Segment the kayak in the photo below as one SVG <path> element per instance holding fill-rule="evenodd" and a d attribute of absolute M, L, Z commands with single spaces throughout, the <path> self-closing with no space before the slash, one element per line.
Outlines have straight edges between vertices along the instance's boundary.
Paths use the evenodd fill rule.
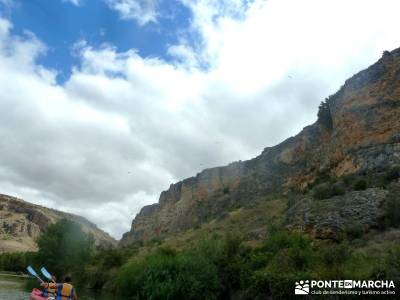
<path fill-rule="evenodd" d="M 38 289 L 34 288 L 31 293 L 30 296 L 29 300 L 49 300 L 47 299 L 49 298 L 45 297 L 40 296 L 42 295 L 42 291 Z"/>

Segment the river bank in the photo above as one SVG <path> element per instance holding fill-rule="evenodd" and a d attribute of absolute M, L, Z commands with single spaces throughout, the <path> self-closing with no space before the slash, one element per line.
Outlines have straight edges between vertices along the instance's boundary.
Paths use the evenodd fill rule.
<path fill-rule="evenodd" d="M 27 300 L 29 296 L 28 292 L 24 290 L 24 284 L 26 280 L 26 277 L 22 277 L 18 275 L 12 274 L 0 274 L 0 300 Z"/>

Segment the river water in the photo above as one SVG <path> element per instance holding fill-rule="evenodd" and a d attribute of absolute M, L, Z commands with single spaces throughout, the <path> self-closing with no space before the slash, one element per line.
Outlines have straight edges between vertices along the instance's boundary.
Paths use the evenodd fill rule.
<path fill-rule="evenodd" d="M 0 300 L 29 300 L 29 292 L 25 290 L 25 285 L 26 279 L 9 276 L 0 275 Z M 111 295 L 104 292 L 96 293 L 92 291 L 86 290 L 79 290 L 78 292 L 79 300 L 123 300 L 120 298 L 116 298 Z"/>

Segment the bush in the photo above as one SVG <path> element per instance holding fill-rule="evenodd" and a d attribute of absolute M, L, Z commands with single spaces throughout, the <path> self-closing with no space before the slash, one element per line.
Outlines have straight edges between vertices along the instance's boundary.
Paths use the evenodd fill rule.
<path fill-rule="evenodd" d="M 318 118 L 317 122 L 324 126 L 325 127 L 330 130 L 333 128 L 333 123 L 328 99 L 326 99 L 326 100 L 320 103 L 318 113 Z"/>
<path fill-rule="evenodd" d="M 111 283 L 111 279 L 122 265 L 126 263 L 129 257 L 136 252 L 134 249 L 98 249 L 93 257 L 91 264 L 87 266 L 85 271 L 86 275 L 86 287 L 94 289 L 101 289 L 106 283 Z"/>
<path fill-rule="evenodd" d="M 292 299 L 294 295 L 293 296 L 293 292 L 296 280 L 297 281 L 308 279 L 312 279 L 311 274 L 306 272 L 300 272 L 290 273 L 271 271 L 267 269 L 254 272 L 252 279 L 252 283 L 247 289 L 244 293 L 243 299 L 253 300 L 276 299 Z"/>
<path fill-rule="evenodd" d="M 153 237 L 153 238 L 148 241 L 147 240 L 146 246 L 154 246 L 161 245 L 163 240 L 161 237 Z"/>
<path fill-rule="evenodd" d="M 383 259 L 380 259 L 379 264 L 378 262 L 374 267 L 373 273 L 370 279 L 382 280 L 386 279 L 391 280 L 400 280 L 400 246 L 396 246 L 389 250 Z"/>
<path fill-rule="evenodd" d="M 137 259 L 122 268 L 118 275 L 116 284 L 118 294 L 125 296 L 129 296 L 134 299 L 217 299 L 221 291 L 221 285 L 218 276 L 217 267 L 208 259 L 201 255 L 187 254 L 189 253 L 172 255 L 172 253 L 164 254 L 157 253 L 148 255 L 145 258 Z"/>
<path fill-rule="evenodd" d="M 18 252 L 14 253 L 4 253 L 0 254 L 0 270 L 2 271 L 17 272 L 25 272 L 26 268 L 28 265 L 32 265 L 35 263 L 36 257 L 36 253 L 32 252 Z"/>
<path fill-rule="evenodd" d="M 400 200 L 397 194 L 391 194 L 387 199 L 385 205 L 385 213 L 383 221 L 383 226 L 386 227 L 390 227 L 399 228 L 400 226 Z"/>
<path fill-rule="evenodd" d="M 348 174 L 341 177 L 341 178 L 345 184 L 345 185 L 349 187 L 349 186 L 353 186 L 351 185 L 353 184 L 357 177 L 355 174 Z"/>
<path fill-rule="evenodd" d="M 366 190 L 368 186 L 367 181 L 364 179 L 359 179 L 354 183 L 353 188 L 354 190 L 359 191 Z"/>
<path fill-rule="evenodd" d="M 332 183 L 327 182 L 318 185 L 314 187 L 313 192 L 313 197 L 320 200 L 330 198 L 334 196 L 341 195 L 345 194 L 345 189 L 342 182 L 337 182 L 332 184 Z"/>
<path fill-rule="evenodd" d="M 400 178 L 400 166 L 395 166 L 386 171 L 384 175 L 382 175 L 381 180 L 381 185 L 384 186 L 388 185 L 391 182 L 396 180 Z"/>
<path fill-rule="evenodd" d="M 386 272 L 387 278 L 398 280 L 400 279 L 400 246 L 398 246 L 390 250 L 388 256 L 387 256 L 384 264 L 386 267 Z"/>
<path fill-rule="evenodd" d="M 355 222 L 346 226 L 344 230 L 347 238 L 351 239 L 355 239 L 359 238 L 363 235 L 364 231 L 363 225 L 358 222 Z"/>
<path fill-rule="evenodd" d="M 307 188 L 309 189 L 313 189 L 314 187 L 323 183 L 329 183 L 334 184 L 332 183 L 336 182 L 336 179 L 331 177 L 329 173 L 326 171 L 322 171 L 324 172 L 318 172 L 317 176 L 316 177 L 312 183 L 308 184 Z"/>
<path fill-rule="evenodd" d="M 331 185 L 328 183 L 324 183 L 318 185 L 313 188 L 313 196 L 314 198 L 322 200 L 323 199 L 330 198 L 332 193 L 331 192 Z"/>
<path fill-rule="evenodd" d="M 298 233 L 291 233 L 284 230 L 276 229 L 270 233 L 270 236 L 263 246 L 249 257 L 249 265 L 252 271 L 251 279 L 246 286 L 242 286 L 245 290 L 243 297 L 246 299 L 287 299 L 292 297 L 293 293 L 293 289 L 295 281 L 307 279 L 311 277 L 309 272 L 312 268 L 313 263 L 315 256 L 311 246 L 311 240 L 305 235 Z"/>
<path fill-rule="evenodd" d="M 344 275 L 344 271 L 346 264 L 350 261 L 352 257 L 352 253 L 350 248 L 344 242 L 340 244 L 332 244 L 321 247 L 318 251 L 319 258 L 321 265 L 318 270 L 322 277 L 328 278 L 330 279 L 339 278 Z"/>
<path fill-rule="evenodd" d="M 385 174 L 385 178 L 390 182 L 396 180 L 400 178 L 400 166 L 394 166 Z"/>
<path fill-rule="evenodd" d="M 276 265 L 276 270 L 281 272 L 282 270 L 291 271 L 303 271 L 312 264 L 313 256 L 311 246 L 311 240 L 305 235 L 298 233 L 292 233 L 282 230 L 278 230 L 272 233 L 270 237 L 264 244 L 262 248 L 266 255 L 269 259 L 269 263 L 271 266 Z"/>

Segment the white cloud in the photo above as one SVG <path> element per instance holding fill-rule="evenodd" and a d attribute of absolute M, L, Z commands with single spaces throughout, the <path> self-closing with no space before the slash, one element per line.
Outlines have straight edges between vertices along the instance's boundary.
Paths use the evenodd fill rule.
<path fill-rule="evenodd" d="M 135 20 L 138 24 L 142 26 L 150 22 L 156 22 L 157 18 L 157 0 L 104 0 L 109 7 L 117 11 L 123 19 L 130 19 Z"/>
<path fill-rule="evenodd" d="M 76 6 L 80 6 L 82 4 L 82 0 L 62 0 L 63 2 L 67 2 L 72 4 Z"/>
<path fill-rule="evenodd" d="M 31 34 L 21 37 L 10 34 L 11 23 L 0 18 L 0 109 L 5 112 L 0 121 L 0 191 L 12 193 L 38 203 L 55 206 L 87 217 L 117 237 L 130 228 L 129 224 L 142 205 L 157 201 L 158 194 L 172 182 L 194 175 L 201 169 L 255 156 L 266 146 L 276 144 L 315 120 L 318 102 L 339 88 L 346 78 L 377 60 L 383 50 L 399 46 L 397 30 L 400 20 L 397 16 L 400 3 L 391 0 L 375 1 L 332 1 L 306 0 L 301 1 L 279 0 L 244 2 L 198 1 L 184 2 L 194 13 L 187 35 L 180 36 L 180 43 L 169 47 L 169 54 L 177 60 L 173 63 L 157 58 L 143 58 L 134 50 L 119 52 L 111 44 L 94 48 L 83 40 L 75 45 L 74 52 L 81 62 L 64 86 L 55 83 L 56 73 L 37 64 L 37 57 L 46 53 L 46 47 Z M 189 34 L 199 36 L 196 44 L 190 43 Z"/>
<path fill-rule="evenodd" d="M 194 49 L 185 43 L 185 44 L 172 45 L 168 47 L 167 52 L 170 56 L 174 58 L 177 62 L 181 62 L 183 66 L 185 66 L 189 68 L 194 68 L 199 67 L 199 62 L 194 50 Z"/>
<path fill-rule="evenodd" d="M 348 1 L 343 0 L 331 1 L 303 0 L 304 1 L 286 0 L 255 1 L 246 5 L 237 4 L 233 6 L 241 17 L 237 19 L 220 8 L 221 1 L 206 0 L 202 1 L 190 1 L 182 0 L 193 12 L 192 32 L 200 35 L 203 47 L 196 53 L 213 67 L 213 75 L 243 90 L 250 91 L 258 90 L 284 77 L 289 69 L 308 70 L 315 68 L 317 72 L 323 67 L 326 75 L 332 77 L 337 73 L 342 81 L 344 71 L 347 75 L 373 61 L 383 49 L 397 47 L 398 40 L 395 35 L 397 23 L 395 10 L 400 6 L 398 2 L 390 0 L 379 1 L 373 0 L 364 1 L 360 0 Z M 333 81 L 333 88 L 337 88 L 338 81 Z M 240 0 L 234 2 L 246 3 Z"/>

